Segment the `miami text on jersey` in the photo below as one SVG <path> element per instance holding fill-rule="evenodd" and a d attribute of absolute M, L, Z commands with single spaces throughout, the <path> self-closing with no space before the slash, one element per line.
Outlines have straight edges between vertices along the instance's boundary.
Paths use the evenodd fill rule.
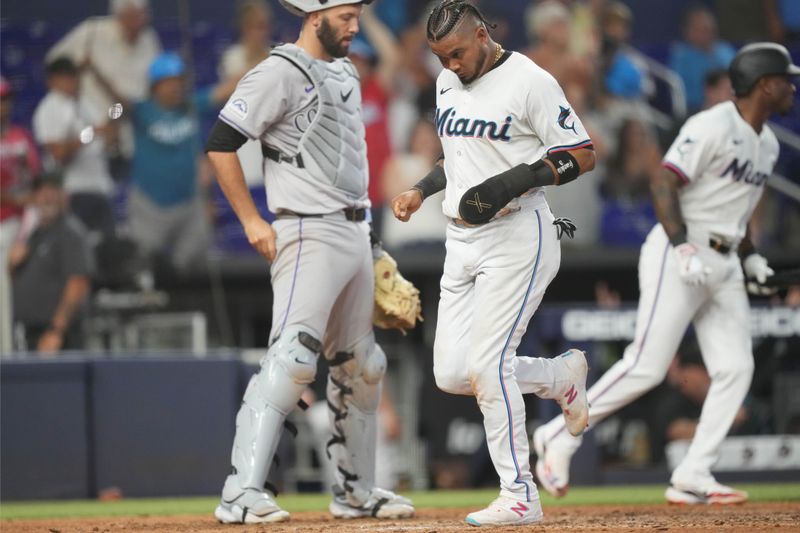
<path fill-rule="evenodd" d="M 451 107 L 443 111 L 437 108 L 435 116 L 436 126 L 440 137 L 448 136 L 453 137 L 472 137 L 479 138 L 484 136 L 491 140 L 508 142 L 512 139 L 508 134 L 510 128 L 513 120 L 511 116 L 506 117 L 504 124 L 501 127 L 497 122 L 480 119 L 475 119 L 463 117 L 458 119 L 454 108 Z"/>
<path fill-rule="evenodd" d="M 735 181 L 740 181 L 757 186 L 763 185 L 769 175 L 762 172 L 756 172 L 751 161 L 747 159 L 740 167 L 738 158 L 735 158 L 720 175 L 721 178 L 731 174 L 732 179 Z"/>

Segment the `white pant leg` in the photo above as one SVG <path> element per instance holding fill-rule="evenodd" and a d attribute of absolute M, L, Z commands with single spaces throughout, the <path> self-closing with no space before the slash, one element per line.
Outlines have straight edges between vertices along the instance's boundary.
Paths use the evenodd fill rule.
<path fill-rule="evenodd" d="M 533 357 L 517 357 L 515 373 L 518 385 L 522 394 L 534 394 L 540 398 L 545 399 L 551 399 L 556 398 L 559 393 L 560 384 L 557 382 L 557 378 L 562 371 L 557 359 L 553 358 Z"/>
<path fill-rule="evenodd" d="M 437 387 L 443 391 L 453 394 L 473 395 L 465 361 L 470 342 L 470 335 L 474 305 L 474 276 L 466 267 L 466 260 L 470 253 L 469 242 L 453 237 L 446 240 L 446 253 L 443 276 L 441 282 L 433 356 L 433 371 Z M 451 225 L 447 230 L 457 234 L 464 231 Z"/>
<path fill-rule="evenodd" d="M 449 327 L 466 332 L 469 340 L 464 351 L 451 352 L 446 361 L 451 372 L 461 374 L 466 366 L 468 381 L 482 411 L 490 456 L 501 481 L 501 495 L 520 500 L 532 501 L 539 498 L 530 471 L 528 442 L 525 425 L 525 406 L 514 375 L 516 349 L 527 326 L 560 264 L 560 249 L 552 223 L 552 215 L 545 205 L 537 209 L 525 208 L 520 212 L 500 219 L 479 228 L 458 228 L 451 226 L 448 230 L 448 240 L 463 241 L 467 246 L 463 249 L 462 268 L 473 275 L 475 280 L 470 306 L 472 310 L 471 323 Z M 444 362 L 441 352 L 445 352 L 439 337 L 437 365 Z M 451 320 L 464 321 L 464 317 L 450 316 Z M 443 278 L 443 295 L 448 285 Z"/>
<path fill-rule="evenodd" d="M 712 298 L 696 315 L 694 325 L 702 355 L 711 379 L 711 383 L 689 451 L 672 476 L 673 482 L 689 482 L 711 478 L 711 468 L 718 458 L 719 447 L 726 436 L 740 407 L 750 387 L 754 368 L 749 322 L 749 306 L 738 258 L 734 255 L 727 259 L 726 264 L 712 265 L 715 270 L 721 270 L 726 267 L 729 274 L 714 290 Z"/>
<path fill-rule="evenodd" d="M 670 244 L 661 226 L 657 225 L 650 233 L 642 248 L 639 264 L 640 297 L 638 306 L 635 339 L 626 348 L 622 359 L 615 364 L 590 388 L 587 394 L 590 407 L 589 423 L 591 427 L 656 386 L 663 380 L 691 319 L 709 295 L 707 289 L 691 287 L 681 280 Z M 558 415 L 544 426 L 546 443 L 558 437 L 560 446 L 570 446 L 576 450 L 582 441 L 580 437 L 572 437 L 565 429 L 563 417 Z"/>
<path fill-rule="evenodd" d="M 9 252 L 20 226 L 20 222 L 18 218 L 11 218 L 0 222 L 0 356 L 4 356 L 10 354 L 12 350 L 13 324 L 12 307 L 12 297 L 11 293 L 12 287 L 11 281 L 8 270 L 8 260 Z"/>

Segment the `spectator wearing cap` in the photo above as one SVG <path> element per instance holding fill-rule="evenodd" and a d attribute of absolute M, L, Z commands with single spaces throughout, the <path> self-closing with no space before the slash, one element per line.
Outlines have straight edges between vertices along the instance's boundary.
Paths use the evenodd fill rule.
<path fill-rule="evenodd" d="M 25 127 L 12 123 L 13 91 L 6 79 L 0 77 L 0 266 L 0 322 L 0 354 L 8 354 L 11 350 L 12 327 L 11 306 L 11 287 L 6 266 L 11 245 L 18 233 L 24 208 L 30 198 L 30 192 L 33 178 L 40 172 L 41 167 L 39 157 L 31 132 Z"/>
<path fill-rule="evenodd" d="M 13 310 L 16 323 L 21 324 L 24 328 L 25 345 L 18 348 L 45 353 L 52 353 L 64 349 L 82 349 L 81 321 L 90 290 L 90 278 L 93 268 L 89 244 L 82 224 L 67 212 L 67 198 L 62 188 L 60 174 L 46 173 L 37 178 L 34 182 L 32 206 L 36 213 L 37 224 L 27 238 L 15 242 L 10 252 L 8 265 L 13 284 Z"/>
<path fill-rule="evenodd" d="M 158 256 L 165 258 L 179 273 L 204 265 L 210 237 L 210 231 L 206 206 L 206 191 L 211 180 L 210 176 L 200 184 L 199 164 L 203 156 L 201 148 L 199 116 L 216 110 L 223 105 L 239 81 L 236 77 L 214 86 L 193 91 L 187 96 L 186 67 L 179 55 L 173 52 L 165 52 L 156 57 L 147 71 L 150 88 L 149 98 L 135 102 L 128 102 L 118 95 L 125 109 L 129 109 L 135 136 L 135 148 L 132 171 L 131 187 L 127 206 L 129 231 L 144 257 L 151 260 Z"/>
<path fill-rule="evenodd" d="M 47 168 L 62 170 L 64 178 L 64 190 L 69 194 L 71 210 L 84 224 L 91 234 L 92 242 L 96 243 L 115 234 L 112 208 L 109 198 L 114 188 L 105 153 L 106 139 L 111 133 L 105 114 L 98 116 L 80 100 L 80 85 L 78 68 L 70 58 L 60 57 L 49 63 L 46 68 L 46 75 L 49 91 L 34 111 L 33 126 L 36 141 L 44 147 L 45 164 Z"/>
<path fill-rule="evenodd" d="M 712 12 L 706 7 L 702 5 L 696 5 L 686 11 L 683 22 L 683 40 L 673 44 L 670 50 L 669 61 L 670 68 L 677 72 L 683 81 L 686 94 L 687 103 L 690 113 L 694 113 L 702 107 L 704 98 L 704 78 L 709 71 L 720 69 L 726 69 L 735 55 L 735 49 L 729 44 L 718 39 L 717 34 L 716 20 Z"/>
<path fill-rule="evenodd" d="M 66 56 L 82 68 L 81 81 L 81 102 L 97 115 L 103 116 L 117 100 L 113 94 L 121 95 L 126 101 L 136 101 L 145 98 L 148 92 L 147 69 L 161 50 L 160 40 L 150 24 L 150 8 L 148 0 L 109 0 L 109 16 L 92 17 L 79 24 L 54 45 L 47 54 L 47 61 Z M 132 131 L 125 126 L 120 133 L 120 150 L 125 157 L 130 158 L 133 151 Z M 105 78 L 114 90 L 114 94 L 109 93 L 99 77 Z"/>

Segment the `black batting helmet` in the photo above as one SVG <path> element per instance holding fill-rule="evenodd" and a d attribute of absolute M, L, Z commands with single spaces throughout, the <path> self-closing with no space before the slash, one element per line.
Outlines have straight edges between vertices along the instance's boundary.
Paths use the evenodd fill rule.
<path fill-rule="evenodd" d="M 800 75 L 800 67 L 794 65 L 787 49 L 780 44 L 768 42 L 749 44 L 742 48 L 735 56 L 729 68 L 729 74 L 734 93 L 739 97 L 747 95 L 761 77 L 769 75 Z"/>

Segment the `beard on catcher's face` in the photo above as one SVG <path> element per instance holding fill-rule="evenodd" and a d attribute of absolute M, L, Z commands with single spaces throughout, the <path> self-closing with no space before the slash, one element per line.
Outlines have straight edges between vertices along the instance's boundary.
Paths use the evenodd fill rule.
<path fill-rule="evenodd" d="M 335 58 L 345 57 L 348 53 L 350 44 L 353 40 L 349 37 L 345 37 L 338 35 L 336 30 L 330 23 L 327 17 L 322 17 L 320 25 L 316 32 L 316 34 L 326 53 Z"/>

